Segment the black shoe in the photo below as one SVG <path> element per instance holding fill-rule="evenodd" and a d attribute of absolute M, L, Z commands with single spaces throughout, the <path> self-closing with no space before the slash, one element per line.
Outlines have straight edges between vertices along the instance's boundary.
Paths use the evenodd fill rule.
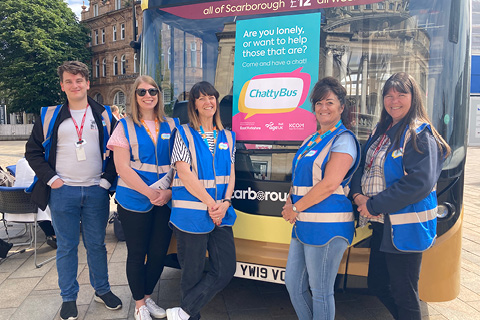
<path fill-rule="evenodd" d="M 76 301 L 68 301 L 62 303 L 61 311 L 60 312 L 60 316 L 62 320 L 76 320 L 78 316 L 78 312 L 76 304 Z"/>
<path fill-rule="evenodd" d="M 0 258 L 6 258 L 7 255 L 9 250 L 13 247 L 13 243 L 9 243 L 2 240 L 1 239 L 0 246 Z"/>
<path fill-rule="evenodd" d="M 110 310 L 116 310 L 121 308 L 122 306 L 122 301 L 115 295 L 110 291 L 109 292 L 105 294 L 100 296 L 95 292 L 94 300 L 97 302 L 104 303 L 106 308 Z"/>
<path fill-rule="evenodd" d="M 56 249 L 57 249 L 57 241 L 56 237 L 51 236 L 47 236 L 49 237 L 46 237 L 46 242 L 51 248 Z"/>

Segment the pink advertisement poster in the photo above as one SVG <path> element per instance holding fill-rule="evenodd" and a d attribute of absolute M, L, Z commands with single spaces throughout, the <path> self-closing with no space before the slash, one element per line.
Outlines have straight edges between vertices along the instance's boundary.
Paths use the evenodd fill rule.
<path fill-rule="evenodd" d="M 310 90 L 315 84 L 318 78 L 319 65 L 320 29 L 321 13 L 312 13 L 275 17 L 263 18 L 237 21 L 234 75 L 234 96 L 232 128 L 237 134 L 237 139 L 243 141 L 267 140 L 284 141 L 302 141 L 310 134 L 317 130 L 315 117 L 311 110 L 311 104 L 308 98 Z"/>

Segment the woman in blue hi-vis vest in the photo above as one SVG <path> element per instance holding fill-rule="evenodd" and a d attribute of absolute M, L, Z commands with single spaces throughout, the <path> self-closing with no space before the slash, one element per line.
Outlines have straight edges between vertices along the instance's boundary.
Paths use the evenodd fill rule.
<path fill-rule="evenodd" d="M 437 208 L 436 183 L 441 173 L 444 160 L 450 153 L 450 148 L 432 125 L 424 108 L 420 89 L 412 76 L 402 72 L 392 75 L 386 82 L 383 89 L 383 108 L 379 122 L 363 149 L 361 164 L 352 181 L 350 192 L 360 214 L 360 226 L 369 223 L 373 231 L 370 243 L 371 249 L 368 276 L 368 287 L 388 309 L 395 319 L 407 320 L 421 320 L 421 313 L 418 292 L 418 283 L 422 256 L 422 252 L 433 246 L 436 238 L 436 220 Z"/>
<path fill-rule="evenodd" d="M 174 131 L 172 155 L 171 162 L 177 171 L 172 188 L 172 212 L 170 221 L 177 243 L 177 255 L 181 269 L 181 291 L 182 297 L 180 307 L 167 309 L 167 320 L 188 319 L 199 319 L 201 309 L 221 290 L 229 283 L 235 272 L 236 266 L 236 258 L 232 227 L 236 218 L 231 202 L 235 181 L 234 161 L 235 145 L 235 134 L 223 128 L 220 118 L 219 101 L 219 93 L 210 83 L 204 81 L 194 84 L 189 93 L 188 110 L 189 124 L 180 126 Z M 205 259 L 207 250 L 210 268 L 204 275 Z"/>
<path fill-rule="evenodd" d="M 354 218 L 352 205 L 346 196 L 348 183 L 358 165 L 359 145 L 353 133 L 346 128 L 342 119 L 347 119 L 346 100 L 346 91 L 336 78 L 328 77 L 317 82 L 309 98 L 318 123 L 319 130 L 306 138 L 293 159 L 292 178 L 292 185 L 289 196 L 282 212 L 283 219 L 294 224 L 287 263 L 285 282 L 293 305 L 299 320 L 316 319 L 334 320 L 335 315 L 334 284 L 337 272 L 344 252 L 353 239 L 354 229 Z"/>
<path fill-rule="evenodd" d="M 172 233 L 168 223 L 170 218 L 170 201 L 172 192 L 167 181 L 162 188 L 157 188 L 153 184 L 160 180 L 164 181 L 169 179 L 174 174 L 170 170 L 170 139 L 172 130 L 179 124 L 178 119 L 165 117 L 162 93 L 153 78 L 144 75 L 137 78 L 133 86 L 131 94 L 131 111 L 128 116 L 120 120 L 108 143 L 108 147 L 114 151 L 114 158 L 117 171 L 119 175 L 115 198 L 117 203 L 119 216 L 125 236 L 127 248 L 127 260 L 126 269 L 128 282 L 135 304 L 134 316 L 135 320 L 151 320 L 151 318 L 162 318 L 166 317 L 166 311 L 154 302 L 151 295 L 162 273 Z"/>

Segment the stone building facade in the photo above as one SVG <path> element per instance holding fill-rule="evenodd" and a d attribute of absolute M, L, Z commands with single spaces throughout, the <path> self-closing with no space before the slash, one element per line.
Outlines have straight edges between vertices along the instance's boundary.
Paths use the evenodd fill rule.
<path fill-rule="evenodd" d="M 134 25 L 136 29 L 137 38 L 141 32 L 142 24 L 142 13 L 140 5 L 135 5 L 135 0 L 89 0 L 89 7 L 83 5 L 81 15 L 81 23 L 85 24 L 90 30 L 91 38 L 89 45 L 92 51 L 91 69 L 92 71 L 89 94 L 93 98 L 100 103 L 110 105 L 114 104 L 119 106 L 121 110 L 128 110 L 130 103 L 130 96 L 131 88 L 135 79 L 139 74 L 139 54 L 129 45 L 134 39 Z M 135 21 L 133 17 L 133 6 L 135 6 Z"/>

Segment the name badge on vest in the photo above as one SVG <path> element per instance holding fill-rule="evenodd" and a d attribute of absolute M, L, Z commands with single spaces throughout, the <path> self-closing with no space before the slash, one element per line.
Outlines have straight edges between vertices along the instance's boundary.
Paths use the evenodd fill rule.
<path fill-rule="evenodd" d="M 401 149 L 398 149 L 392 152 L 392 158 L 395 158 L 393 159 L 403 156 L 403 148 L 399 148 Z"/>
<path fill-rule="evenodd" d="M 170 139 L 170 133 L 163 133 L 162 135 L 161 133 L 161 138 L 162 140 L 166 140 Z"/>
<path fill-rule="evenodd" d="M 80 140 L 75 142 L 77 160 L 80 161 L 85 161 L 86 159 L 86 155 L 84 145 L 86 144 L 86 140 L 84 139 Z"/>
<path fill-rule="evenodd" d="M 308 152 L 305 156 L 305 157 L 309 157 L 314 156 L 317 152 L 316 150 L 312 150 Z"/>
<path fill-rule="evenodd" d="M 220 143 L 219 145 L 219 149 L 223 150 L 227 150 L 228 148 L 228 144 L 226 143 Z"/>

